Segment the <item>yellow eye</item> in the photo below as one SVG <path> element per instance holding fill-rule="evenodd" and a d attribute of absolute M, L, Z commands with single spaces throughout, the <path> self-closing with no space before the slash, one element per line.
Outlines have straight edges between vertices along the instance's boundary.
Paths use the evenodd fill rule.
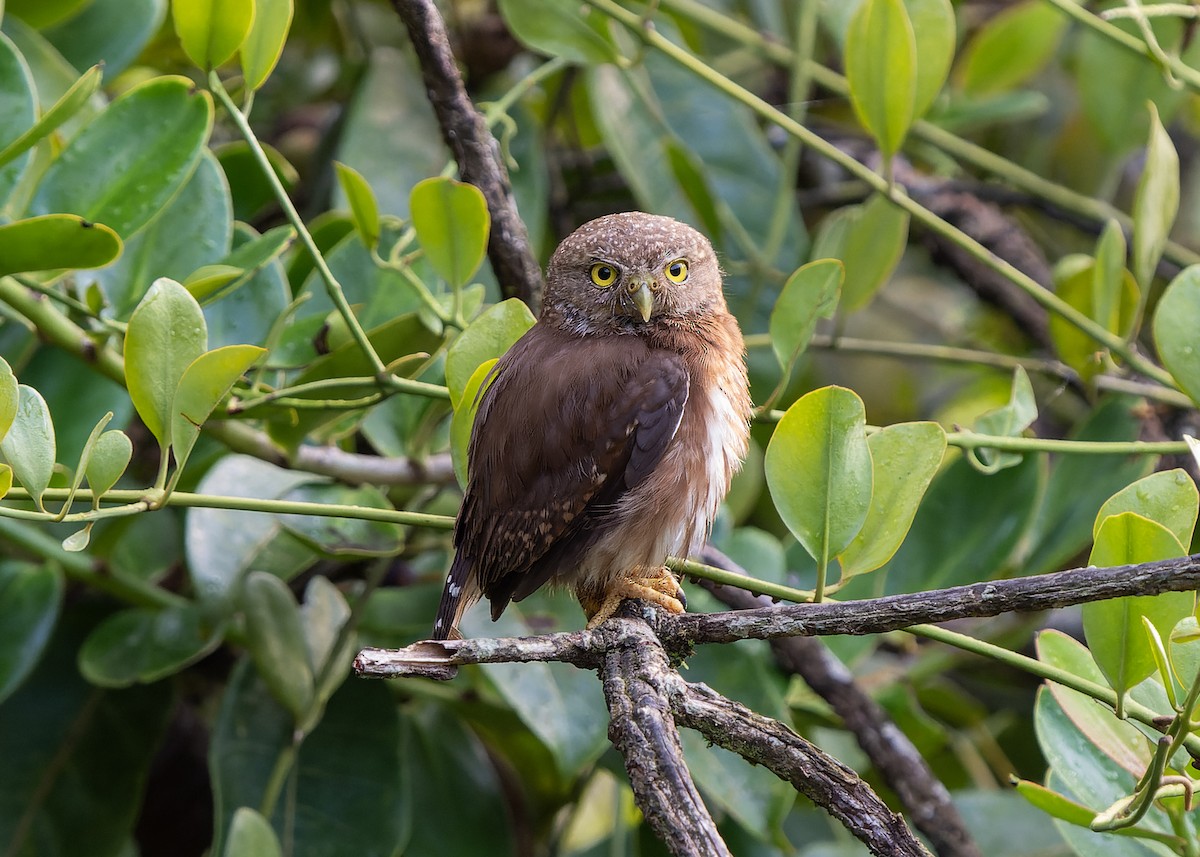
<path fill-rule="evenodd" d="M 617 280 L 617 273 L 616 269 L 609 265 L 602 263 L 597 263 L 592 266 L 590 270 L 591 281 L 597 286 L 602 288 L 611 286 Z"/>
<path fill-rule="evenodd" d="M 686 260 L 682 259 L 678 259 L 671 262 L 665 269 L 666 278 L 673 283 L 678 284 L 683 282 L 687 279 L 689 270 Z"/>

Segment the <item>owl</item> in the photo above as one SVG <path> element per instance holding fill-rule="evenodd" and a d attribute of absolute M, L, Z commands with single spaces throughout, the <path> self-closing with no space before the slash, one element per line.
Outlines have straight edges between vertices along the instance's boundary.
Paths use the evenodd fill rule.
<path fill-rule="evenodd" d="M 693 228 L 667 217 L 630 211 L 587 222 L 559 244 L 549 263 L 543 307 L 538 321 L 497 363 L 482 389 L 468 450 L 469 479 L 454 531 L 455 554 L 433 627 L 433 639 L 457 638 L 462 612 L 481 597 L 489 599 L 493 621 L 508 606 L 547 584 L 574 590 L 592 629 L 611 616 L 624 598 L 643 599 L 676 614 L 685 610 L 682 588 L 664 565 L 666 557 L 698 553 L 706 540 L 714 517 L 747 450 L 751 409 L 742 335 L 726 305 L 718 259 L 709 241 Z"/>

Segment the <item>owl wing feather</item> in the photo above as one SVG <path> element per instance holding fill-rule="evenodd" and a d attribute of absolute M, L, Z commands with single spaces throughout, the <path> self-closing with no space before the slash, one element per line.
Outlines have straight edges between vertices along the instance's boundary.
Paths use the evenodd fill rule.
<path fill-rule="evenodd" d="M 511 600 L 521 600 L 579 559 L 606 525 L 620 499 L 654 471 L 677 431 L 689 393 L 689 377 L 683 359 L 670 352 L 652 349 L 635 336 L 575 337 L 539 324 L 530 330 L 497 364 L 495 380 L 482 395 L 469 449 L 471 476 L 455 529 L 456 554 L 439 609 L 434 635 L 452 633 L 463 608 L 462 597 L 488 596 L 495 620 Z"/>

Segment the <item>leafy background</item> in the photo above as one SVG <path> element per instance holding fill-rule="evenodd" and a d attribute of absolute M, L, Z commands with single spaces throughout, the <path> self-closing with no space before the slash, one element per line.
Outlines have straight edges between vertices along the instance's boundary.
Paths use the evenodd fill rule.
<path fill-rule="evenodd" d="M 400 20 L 386 3 L 364 1 L 6 0 L 0 43 L 0 479 L 8 495 L 0 511 L 0 848 L 6 854 L 662 854 L 638 818 L 594 676 L 552 663 L 465 669 L 451 685 L 346 679 L 357 645 L 404 645 L 426 636 L 445 572 L 474 394 L 488 366 L 534 319 L 484 258 L 489 216 L 477 191 L 457 182 Z M 1196 43 L 1180 18 L 1103 20 L 1065 0 L 995 4 L 925 0 L 813 3 L 664 0 L 652 7 L 588 0 L 585 13 L 550 0 L 444 3 L 469 90 L 502 145 L 521 217 L 543 262 L 559 238 L 593 215 L 639 207 L 702 227 L 722 254 L 730 303 L 747 335 L 757 419 L 754 449 L 714 531 L 714 544 L 786 597 L 868 597 L 1094 564 L 1144 562 L 1189 553 L 1196 516 L 1194 465 L 1178 437 L 1195 426 L 1200 310 L 1195 203 Z M 1184 594 L 962 624 L 932 644 L 897 635 L 826 640 L 946 782 L 985 855 L 1196 853 L 1195 821 L 1180 797 L 1143 771 L 1185 773 L 1196 678 L 1194 596 Z M 688 763 L 736 854 L 852 855 L 862 850 L 783 783 L 688 733 Z M 825 701 L 778 667 L 764 643 L 699 649 L 684 673 L 787 723 L 883 786 Z M 467 635 L 519 634 L 580 626 L 570 599 L 538 594 L 492 623 L 469 615 Z M 1097 814 L 1134 793 L 1149 806 L 1130 837 L 1092 833 Z M 1176 712 L 1174 742 L 1157 748 L 1137 722 Z M 714 598 L 691 586 L 690 609 L 719 609 Z"/>

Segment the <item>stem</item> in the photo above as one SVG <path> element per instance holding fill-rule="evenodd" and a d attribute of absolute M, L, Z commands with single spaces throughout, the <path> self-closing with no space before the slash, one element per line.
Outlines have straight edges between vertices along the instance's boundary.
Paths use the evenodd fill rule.
<path fill-rule="evenodd" d="M 209 76 L 210 89 L 222 105 L 248 144 L 252 154 L 264 177 L 270 185 L 288 220 L 296 231 L 302 243 L 310 255 L 331 300 L 346 323 L 351 334 L 371 364 L 380 379 L 387 375 L 385 366 L 369 340 L 365 331 L 354 314 L 341 286 L 333 274 L 271 165 L 267 156 L 246 118 L 225 90 L 217 72 L 213 71 Z"/>
<path fill-rule="evenodd" d="M 298 754 L 300 739 L 298 734 L 293 736 L 292 743 L 283 748 L 276 760 L 264 790 L 263 798 L 260 807 L 261 814 L 268 820 L 273 816 L 280 795 L 294 766 Z"/>
<path fill-rule="evenodd" d="M 479 105 L 483 110 L 484 118 L 489 128 L 493 127 L 499 120 L 501 116 L 506 115 L 513 105 L 530 90 L 552 75 L 569 67 L 571 62 L 562 57 L 556 57 L 539 65 L 515 84 L 496 101 Z"/>

